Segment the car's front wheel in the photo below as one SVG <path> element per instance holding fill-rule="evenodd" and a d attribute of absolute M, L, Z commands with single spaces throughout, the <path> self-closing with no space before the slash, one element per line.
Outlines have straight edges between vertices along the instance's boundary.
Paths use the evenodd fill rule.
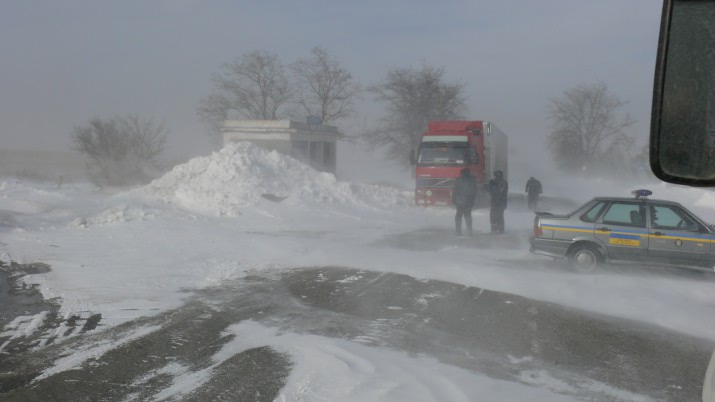
<path fill-rule="evenodd" d="M 568 259 L 570 266 L 579 271 L 586 272 L 590 271 L 597 267 L 601 263 L 603 259 L 599 251 L 592 246 L 585 244 L 580 245 L 576 245 L 571 252 Z"/>

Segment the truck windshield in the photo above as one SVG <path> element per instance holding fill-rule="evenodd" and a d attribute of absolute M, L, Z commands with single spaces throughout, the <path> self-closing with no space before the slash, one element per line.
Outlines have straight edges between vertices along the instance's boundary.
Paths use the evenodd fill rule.
<path fill-rule="evenodd" d="M 477 156 L 473 149 L 466 144 L 453 145 L 451 144 L 431 144 L 420 146 L 418 156 L 417 163 L 421 165 L 444 164 L 454 164 L 477 163 Z"/>

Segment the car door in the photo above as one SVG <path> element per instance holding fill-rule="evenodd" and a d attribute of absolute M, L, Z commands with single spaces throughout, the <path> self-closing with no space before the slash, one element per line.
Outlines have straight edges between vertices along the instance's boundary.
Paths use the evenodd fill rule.
<path fill-rule="evenodd" d="M 649 254 L 661 261 L 672 263 L 703 263 L 707 260 L 712 244 L 712 237 L 706 229 L 686 210 L 678 205 L 654 203 L 650 203 L 649 210 L 650 225 L 649 238 Z"/>
<path fill-rule="evenodd" d="M 595 236 L 605 245 L 610 258 L 615 259 L 636 261 L 647 257 L 648 243 L 648 232 L 646 226 L 646 205 L 640 201 L 621 201 L 615 200 L 608 207 L 596 224 Z"/>

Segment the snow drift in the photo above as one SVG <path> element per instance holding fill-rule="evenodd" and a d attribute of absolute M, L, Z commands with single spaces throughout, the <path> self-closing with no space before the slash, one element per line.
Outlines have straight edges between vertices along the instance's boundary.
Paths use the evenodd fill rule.
<path fill-rule="evenodd" d="M 195 158 L 184 164 L 177 166 L 162 177 L 135 191 L 179 206 L 186 209 L 209 214 L 235 216 L 240 214 L 240 209 L 268 202 L 262 195 L 269 194 L 286 198 L 283 202 L 290 205 L 321 206 L 333 204 L 374 207 L 379 208 L 411 205 L 411 194 L 399 189 L 376 185 L 357 184 L 338 181 L 333 174 L 318 171 L 295 159 L 275 151 L 268 151 L 251 143 L 243 142 L 228 145 L 221 150 L 208 156 Z"/>

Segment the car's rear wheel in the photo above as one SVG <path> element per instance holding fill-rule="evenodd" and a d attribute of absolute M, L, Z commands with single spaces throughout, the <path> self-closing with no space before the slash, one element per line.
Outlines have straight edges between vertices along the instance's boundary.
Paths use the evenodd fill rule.
<path fill-rule="evenodd" d="M 586 272 L 591 271 L 597 267 L 601 263 L 603 259 L 599 251 L 598 251 L 592 246 L 585 244 L 580 245 L 576 245 L 571 252 L 568 259 L 570 266 L 579 271 Z"/>

